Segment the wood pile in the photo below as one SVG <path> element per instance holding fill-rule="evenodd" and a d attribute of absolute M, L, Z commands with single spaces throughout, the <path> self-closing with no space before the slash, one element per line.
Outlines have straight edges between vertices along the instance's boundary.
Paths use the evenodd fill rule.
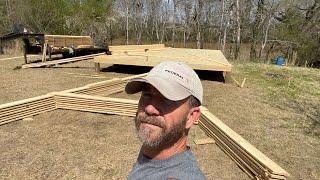
<path fill-rule="evenodd" d="M 57 108 L 64 109 L 77 110 L 82 111 L 93 112 L 109 114 L 121 115 L 130 116 L 135 116 L 136 110 L 137 112 L 137 107 L 138 101 L 126 99 L 113 98 L 93 96 L 89 95 L 78 94 L 62 92 L 58 92 L 56 93 L 50 93 L 54 95 L 55 95 L 56 102 L 57 104 Z"/>
<path fill-rule="evenodd" d="M 9 103 L 0 105 L 0 125 L 2 125 L 8 123 L 28 117 L 40 114 L 46 112 L 51 111 L 56 109 L 56 104 L 53 95 L 42 95 L 44 96 L 33 97 L 35 98 L 26 99 Z"/>
<path fill-rule="evenodd" d="M 239 167 L 253 179 L 278 179 L 285 180 L 290 174 L 287 172 L 261 152 L 244 139 L 211 113 L 206 108 L 202 107 L 201 110 L 201 116 L 199 122 L 199 126 L 205 131 L 208 136 L 213 138 L 218 146 L 232 159 L 236 162 Z"/>
<path fill-rule="evenodd" d="M 83 87 L 72 89 L 64 91 L 63 92 L 75 93 L 80 94 L 92 95 L 107 96 L 111 94 L 117 93 L 123 91 L 126 83 L 131 79 L 138 77 L 141 77 L 146 76 L 146 72 L 145 74 L 141 74 L 127 77 L 123 78 L 114 78 L 110 80 L 102 81 L 95 83 L 89 84 Z"/>
<path fill-rule="evenodd" d="M 50 45 L 54 47 L 76 47 L 82 45 L 92 45 L 92 38 L 89 36 L 77 36 L 59 35 L 45 35 L 45 42 Z"/>

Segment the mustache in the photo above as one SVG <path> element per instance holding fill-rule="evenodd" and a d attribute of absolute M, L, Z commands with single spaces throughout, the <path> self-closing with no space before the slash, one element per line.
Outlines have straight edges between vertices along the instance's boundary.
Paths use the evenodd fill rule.
<path fill-rule="evenodd" d="M 136 121 L 139 126 L 142 123 L 146 123 L 161 127 L 162 128 L 166 127 L 165 126 L 164 122 L 163 122 L 160 120 L 155 116 L 150 116 L 146 115 L 144 116 L 140 116 L 136 117 Z"/>

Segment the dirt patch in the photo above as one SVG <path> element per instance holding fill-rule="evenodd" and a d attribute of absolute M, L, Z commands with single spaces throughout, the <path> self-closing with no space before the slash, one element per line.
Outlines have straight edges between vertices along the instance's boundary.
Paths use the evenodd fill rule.
<path fill-rule="evenodd" d="M 135 134 L 133 125 L 132 118 L 66 110 L 58 110 L 35 116 L 33 121 L 20 121 L 0 126 L 0 178 L 20 179 L 29 178 L 48 178 L 52 179 L 61 178 L 70 179 L 75 177 L 89 179 L 103 178 L 108 179 L 125 179 L 136 159 L 140 146 Z M 244 88 L 239 88 L 232 84 L 203 80 L 204 90 L 204 104 L 211 112 L 264 153 L 284 168 L 292 175 L 292 179 L 319 179 L 320 160 L 320 144 L 318 139 L 308 135 L 302 130 L 293 126 L 292 120 L 304 118 L 303 114 L 266 103 L 264 99 L 265 94 L 255 87 L 254 81 L 248 79 Z M 49 92 L 63 90 L 83 86 L 87 84 L 117 77 L 122 77 L 130 75 L 123 72 L 114 72 L 112 68 L 100 73 L 94 72 L 93 64 L 88 61 L 79 62 L 46 69 L 41 68 L 13 70 L 14 67 L 23 63 L 23 59 L 8 61 L 0 61 L 0 77 L 1 81 L 0 104 L 45 94 Z M 201 168 L 209 179 L 248 179 L 247 175 L 240 170 L 215 144 L 203 145 L 194 145 L 193 140 L 205 137 L 204 133 L 195 125 L 190 132 L 189 143 L 195 154 Z M 112 96 L 134 99 L 138 99 L 139 95 L 128 96 L 124 92 Z"/>

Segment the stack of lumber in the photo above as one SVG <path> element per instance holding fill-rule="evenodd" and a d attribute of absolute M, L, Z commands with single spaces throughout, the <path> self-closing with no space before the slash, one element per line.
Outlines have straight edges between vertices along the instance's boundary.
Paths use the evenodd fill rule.
<path fill-rule="evenodd" d="M 70 93 L 62 92 L 57 92 L 55 93 L 51 93 L 49 94 L 55 95 L 56 102 L 57 104 L 57 108 L 64 109 L 77 110 L 82 111 L 93 112 L 109 114 L 121 115 L 130 116 L 135 116 L 136 111 L 138 102 L 134 100 L 114 98 L 102 97 L 87 95 Z"/>
<path fill-rule="evenodd" d="M 53 65 L 68 63 L 73 62 L 85 60 L 91 60 L 96 56 L 106 54 L 104 53 L 100 53 L 96 54 L 93 54 L 84 56 L 80 56 L 72 58 L 60 59 L 62 60 L 47 61 L 38 63 L 26 64 L 25 64 L 20 67 L 24 69 L 27 68 L 34 68 L 46 66 Z"/>
<path fill-rule="evenodd" d="M 102 81 L 95 83 L 89 84 L 83 87 L 68 90 L 62 91 L 64 92 L 81 94 L 92 95 L 106 96 L 112 94 L 124 91 L 124 87 L 127 82 L 131 79 L 138 77 L 141 77 L 146 76 L 146 73 L 142 74 L 127 77 L 123 78 L 114 78 L 110 80 Z"/>
<path fill-rule="evenodd" d="M 55 110 L 56 108 L 56 104 L 53 95 L 42 95 L 44 96 L 40 96 L 28 99 L 12 102 L 5 104 L 0 105 L 0 125 L 2 125 L 8 123 L 28 117 L 49 111 Z"/>
<path fill-rule="evenodd" d="M 91 84 L 88 84 L 85 89 L 80 89 L 74 93 L 80 94 L 95 95 L 105 96 L 119 92 L 123 91 L 124 89 L 125 83 L 119 78 L 116 78 L 109 80 Z"/>
<path fill-rule="evenodd" d="M 83 45 L 92 45 L 92 40 L 90 36 L 77 36 L 59 35 L 45 35 L 45 42 L 50 45 L 54 47 L 71 47 L 71 46 L 75 47 Z"/>
<path fill-rule="evenodd" d="M 285 180 L 290 174 L 282 168 L 253 146 L 238 134 L 235 132 L 220 120 L 208 111 L 209 110 L 201 106 L 201 116 L 199 122 L 200 127 L 205 131 L 208 136 L 213 138 L 218 146 L 231 158 L 236 162 L 239 167 L 253 179 L 278 179 Z"/>

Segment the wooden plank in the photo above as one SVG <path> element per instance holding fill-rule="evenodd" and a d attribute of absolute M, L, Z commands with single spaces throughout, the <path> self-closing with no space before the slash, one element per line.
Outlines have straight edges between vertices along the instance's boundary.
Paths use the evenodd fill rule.
<path fill-rule="evenodd" d="M 48 44 L 46 43 L 45 42 L 42 50 L 42 62 L 45 62 L 46 60 L 46 53 Z"/>
<path fill-rule="evenodd" d="M 52 92 L 54 93 L 50 93 L 50 95 L 61 96 L 71 97 L 87 99 L 99 100 L 104 101 L 124 103 L 130 104 L 134 105 L 139 103 L 138 102 L 137 100 L 124 99 L 118 98 L 102 97 L 94 96 L 89 95 L 77 94 L 62 92 Z"/>
<path fill-rule="evenodd" d="M 258 165 L 251 162 L 252 161 L 247 161 L 247 157 L 237 151 L 234 146 L 230 145 L 229 141 L 227 140 L 213 129 L 204 124 L 202 120 L 198 123 L 200 124 L 202 128 L 207 128 L 207 132 L 209 132 L 209 137 L 213 137 L 220 146 L 220 148 L 225 150 L 229 152 L 227 153 L 230 155 L 232 155 L 233 159 L 236 159 L 238 163 L 240 163 L 242 167 L 246 169 L 246 172 L 250 172 L 251 175 L 254 174 L 254 176 L 264 175 L 265 174 L 265 170 L 260 168 L 259 167 Z"/>
<path fill-rule="evenodd" d="M 123 78 L 121 78 L 121 80 L 126 81 L 130 80 L 130 79 L 143 77 L 147 76 L 148 73 L 142 73 L 144 74 L 133 75 L 135 76 L 130 76 Z"/>
<path fill-rule="evenodd" d="M 233 153 L 223 141 L 219 139 L 219 137 L 214 134 L 216 133 L 214 133 L 208 128 L 199 121 L 199 125 L 206 131 L 204 132 L 209 132 L 206 134 L 214 139 L 215 139 L 216 143 L 220 149 L 226 153 L 243 171 L 252 179 L 256 179 L 253 177 L 255 177 L 257 173 L 254 173 L 246 164 L 242 159 L 237 156 L 237 154 Z"/>
<path fill-rule="evenodd" d="M 109 46 L 109 50 L 114 54 L 115 53 L 121 53 L 133 51 L 138 51 L 145 52 L 147 50 L 160 50 L 165 48 L 165 45 L 163 44 L 153 44 L 149 45 L 127 45 L 113 46 Z"/>
<path fill-rule="evenodd" d="M 55 101 L 47 101 L 49 102 L 33 103 L 32 104 L 30 103 L 26 105 L 25 103 L 24 107 L 18 107 L 20 108 L 15 107 L 11 107 L 13 108 L 6 111 L 0 113 L 0 120 L 3 117 L 13 114 L 15 114 L 19 113 L 23 111 L 27 111 L 30 110 L 44 106 L 46 106 L 55 105 Z"/>
<path fill-rule="evenodd" d="M 216 142 L 211 138 L 205 138 L 203 139 L 195 139 L 194 142 L 195 144 L 199 145 L 212 144 Z"/>
<path fill-rule="evenodd" d="M 28 68 L 41 67 L 50 65 L 54 65 L 58 64 L 67 63 L 83 60 L 87 60 L 92 59 L 96 56 L 101 55 L 106 53 L 97 53 L 99 54 L 95 54 L 89 55 L 76 57 L 72 58 L 68 58 L 59 60 L 55 60 L 51 61 L 37 63 L 27 64 L 22 65 L 21 69 L 22 68 Z"/>
<path fill-rule="evenodd" d="M 30 117 L 29 116 L 41 114 L 41 113 L 51 111 L 56 109 L 56 106 L 47 106 L 45 107 L 37 108 L 36 111 L 27 111 L 22 113 L 16 114 L 13 116 L 8 117 L 4 118 L 1 118 L 0 123 L 0 125 L 5 124 L 9 123 L 7 122 L 12 122 L 18 120 L 20 120 L 26 117 Z"/>
<path fill-rule="evenodd" d="M 0 106 L 0 110 L 4 108 L 10 107 L 13 106 L 27 103 L 43 99 L 53 97 L 55 96 L 51 94 L 47 94 L 45 95 L 39 96 L 27 99 L 25 99 L 17 101 L 4 104 L 1 104 Z"/>
<path fill-rule="evenodd" d="M 31 105 L 39 104 L 49 102 L 55 103 L 54 100 L 54 98 L 52 97 L 48 97 L 50 98 L 46 98 L 30 102 L 18 104 L 19 105 L 14 105 L 2 108 L 0 108 L 0 116 L 3 113 L 11 111 L 13 111 L 20 108 L 24 108 Z"/>

